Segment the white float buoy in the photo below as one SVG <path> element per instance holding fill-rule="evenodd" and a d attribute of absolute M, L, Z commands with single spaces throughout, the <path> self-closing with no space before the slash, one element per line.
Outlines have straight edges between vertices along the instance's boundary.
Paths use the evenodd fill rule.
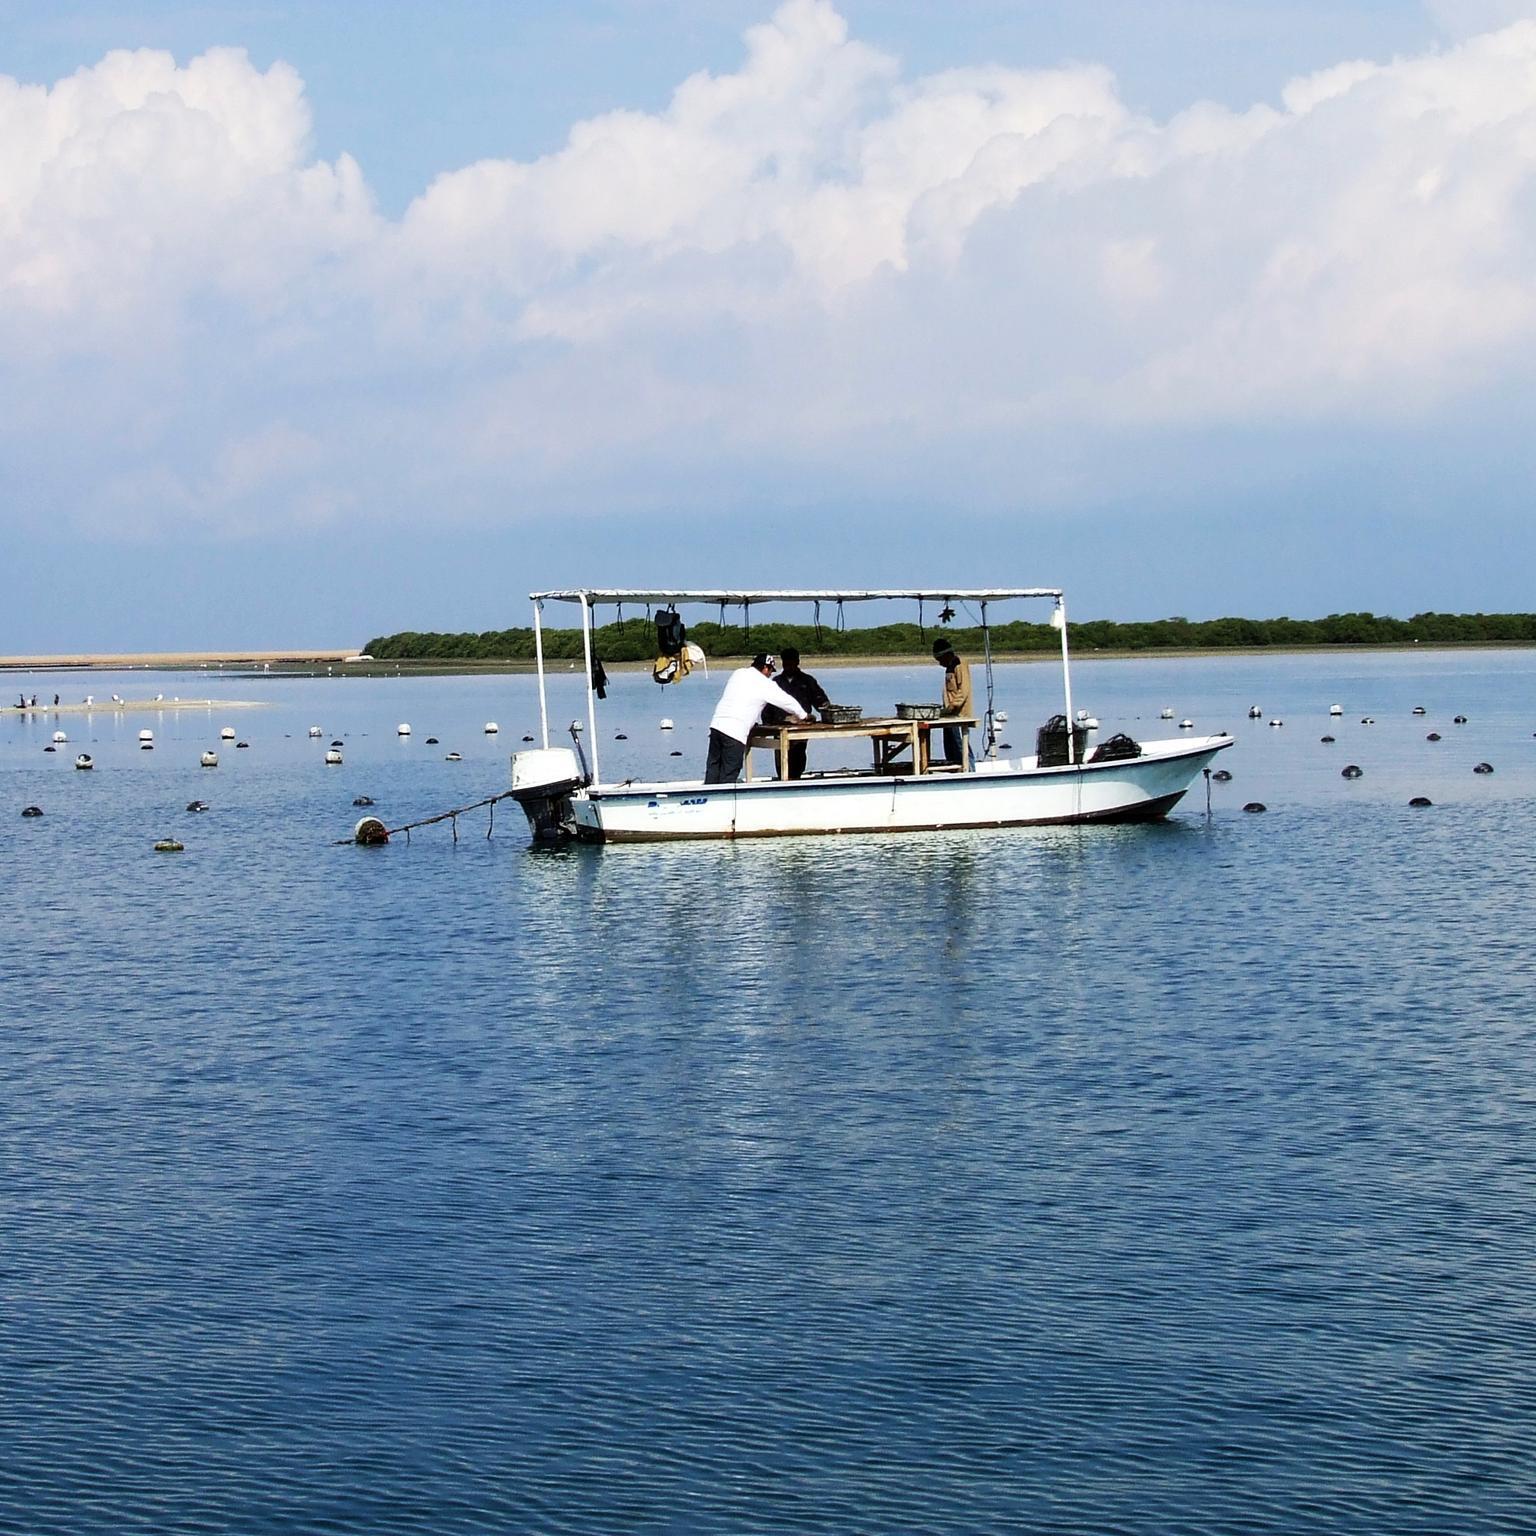
<path fill-rule="evenodd" d="M 1277 718 L 1269 720 L 1269 727 L 1283 727 L 1283 720 Z"/>
<path fill-rule="evenodd" d="M 409 723 L 402 722 L 397 725 L 397 736 L 406 737 L 411 735 L 412 729 Z"/>
<path fill-rule="evenodd" d="M 1187 718 L 1179 721 L 1179 729 L 1193 729 L 1194 722 Z"/>
<path fill-rule="evenodd" d="M 340 765 L 343 761 L 342 753 L 334 748 L 326 750 L 324 758 L 325 763 L 329 765 Z"/>
<path fill-rule="evenodd" d="M 485 734 L 497 734 L 499 731 L 499 726 L 497 722 L 493 721 L 487 721 L 483 728 Z"/>
<path fill-rule="evenodd" d="M 384 823 L 378 817 L 366 816 L 357 821 L 354 831 L 355 842 L 361 845 L 378 845 L 388 843 L 389 833 Z"/>
<path fill-rule="evenodd" d="M 321 726 L 313 725 L 308 730 L 308 736 L 311 738 L 320 738 L 323 734 Z"/>
<path fill-rule="evenodd" d="M 1256 704 L 1249 707 L 1248 716 L 1251 719 L 1257 719 L 1262 717 L 1262 708 Z"/>
<path fill-rule="evenodd" d="M 205 768 L 212 768 L 218 766 L 218 756 L 213 750 L 206 750 L 201 754 L 200 761 L 200 765 Z"/>
<path fill-rule="evenodd" d="M 671 718 L 663 717 L 659 723 L 659 729 L 666 731 L 674 730 L 674 723 Z"/>
<path fill-rule="evenodd" d="M 56 730 L 52 735 L 52 739 L 54 743 L 61 744 L 67 742 L 68 738 L 66 733 L 62 730 Z"/>
<path fill-rule="evenodd" d="M 452 751 L 445 756 L 445 760 L 451 762 L 457 762 L 462 760 L 460 752 Z"/>
<path fill-rule="evenodd" d="M 82 753 L 76 756 L 74 767 L 77 769 L 82 770 L 91 770 L 93 767 L 93 761 L 89 754 Z"/>
<path fill-rule="evenodd" d="M 234 740 L 236 736 L 236 732 L 233 727 L 227 726 L 221 729 L 220 734 L 221 739 L 227 741 Z"/>
<path fill-rule="evenodd" d="M 1172 720 L 1174 717 L 1174 710 L 1166 708 L 1160 712 L 1160 718 L 1164 720 Z"/>
<path fill-rule="evenodd" d="M 993 718 L 996 723 L 1005 724 L 1008 722 L 1008 711 L 1000 710 L 994 712 Z"/>
<path fill-rule="evenodd" d="M 154 738 L 153 730 L 147 729 L 141 729 L 138 733 L 138 739 L 141 743 L 148 742 L 152 742 Z"/>
<path fill-rule="evenodd" d="M 1334 704 L 1330 706 L 1329 712 L 1330 716 L 1342 716 L 1343 712 L 1342 706 L 1338 704 Z"/>

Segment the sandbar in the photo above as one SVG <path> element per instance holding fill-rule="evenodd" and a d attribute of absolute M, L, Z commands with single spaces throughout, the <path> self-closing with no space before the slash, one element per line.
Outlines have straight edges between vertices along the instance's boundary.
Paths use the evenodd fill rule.
<path fill-rule="evenodd" d="M 23 707 L 15 704 L 0 706 L 0 715 L 24 716 L 41 715 L 87 715 L 100 713 L 153 712 L 198 709 L 237 709 L 266 707 L 258 701 L 165 698 L 152 699 L 117 700 L 109 699 L 54 704 L 41 702 Z"/>
<path fill-rule="evenodd" d="M 135 653 L 82 653 L 26 656 L 0 656 L 0 671 L 42 671 L 66 669 L 128 670 L 135 669 L 169 670 L 222 665 L 335 662 L 358 654 L 358 647 L 325 649 L 222 650 L 218 651 Z"/>

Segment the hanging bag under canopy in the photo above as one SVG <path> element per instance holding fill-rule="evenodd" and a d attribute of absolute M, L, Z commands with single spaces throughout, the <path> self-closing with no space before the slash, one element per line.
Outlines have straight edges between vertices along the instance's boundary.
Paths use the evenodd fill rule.
<path fill-rule="evenodd" d="M 697 666 L 704 666 L 707 676 L 707 665 L 703 650 L 692 642 L 684 643 L 676 655 L 670 656 L 663 654 L 657 657 L 652 671 L 653 681 L 663 685 L 681 681 Z"/>
<path fill-rule="evenodd" d="M 658 655 L 675 657 L 682 653 L 687 637 L 686 627 L 678 611 L 670 608 L 659 610 L 655 617 Z"/>

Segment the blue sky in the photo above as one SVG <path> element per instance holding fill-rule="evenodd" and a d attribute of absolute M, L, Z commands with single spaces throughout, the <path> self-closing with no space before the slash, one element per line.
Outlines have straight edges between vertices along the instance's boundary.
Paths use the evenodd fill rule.
<path fill-rule="evenodd" d="M 623 0 L 334 4 L 0 4 L 0 520 L 11 578 L 0 611 L 0 652 L 355 642 L 398 627 L 492 628 L 526 621 L 526 590 L 552 584 L 1063 583 L 1082 617 L 1530 608 L 1531 332 L 1536 325 L 1536 2 L 952 0 Z"/>

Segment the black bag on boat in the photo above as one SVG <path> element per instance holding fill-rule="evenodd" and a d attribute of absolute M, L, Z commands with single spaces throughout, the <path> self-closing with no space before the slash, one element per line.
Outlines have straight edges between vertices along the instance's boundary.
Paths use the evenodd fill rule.
<path fill-rule="evenodd" d="M 676 609 L 660 609 L 655 618 L 658 654 L 662 656 L 676 656 L 680 654 L 686 641 L 686 627 Z"/>
<path fill-rule="evenodd" d="M 1069 761 L 1067 743 L 1067 723 L 1065 715 L 1057 715 L 1050 718 L 1037 732 L 1037 766 L 1050 767 L 1066 765 Z M 1087 727 L 1077 723 L 1072 730 L 1073 749 L 1072 762 L 1083 763 L 1088 733 Z"/>
<path fill-rule="evenodd" d="M 606 671 L 601 661 L 594 652 L 592 657 L 591 684 L 596 697 L 600 700 L 605 700 L 608 681 Z"/>
<path fill-rule="evenodd" d="M 1103 742 L 1093 751 L 1088 760 L 1095 763 L 1139 758 L 1143 754 L 1139 744 L 1127 734 L 1120 733 Z"/>

